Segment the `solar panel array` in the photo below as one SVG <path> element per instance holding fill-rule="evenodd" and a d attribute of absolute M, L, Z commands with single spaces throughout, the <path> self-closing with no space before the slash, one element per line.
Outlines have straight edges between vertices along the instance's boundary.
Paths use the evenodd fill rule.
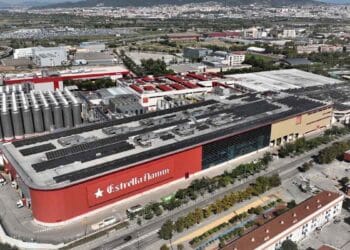
<path fill-rule="evenodd" d="M 114 136 L 106 138 L 90 142 L 72 146 L 70 147 L 57 150 L 48 152 L 45 153 L 48 160 L 52 160 L 54 159 L 63 157 L 67 155 L 74 154 L 103 146 L 105 145 L 112 144 L 118 141 L 118 138 Z"/>
<path fill-rule="evenodd" d="M 168 134 L 161 135 L 160 138 L 161 139 L 164 141 L 169 140 L 174 138 L 176 137 L 172 134 L 168 133 Z"/>
<path fill-rule="evenodd" d="M 24 140 L 12 142 L 15 147 L 20 147 L 32 144 L 68 136 L 75 134 L 78 134 L 94 130 L 101 129 L 105 127 L 109 127 L 126 123 L 140 120 L 153 117 L 164 115 L 195 108 L 205 106 L 211 105 L 218 102 L 214 100 L 209 100 L 205 101 L 192 104 L 186 105 L 181 106 L 170 109 L 156 111 L 126 118 L 97 123 L 92 124 L 80 127 L 62 131 L 41 136 L 30 138 Z"/>
<path fill-rule="evenodd" d="M 35 154 L 52 150 L 57 148 L 51 143 L 46 143 L 48 144 L 43 144 L 41 145 L 28 148 L 20 150 L 20 153 L 24 156 L 26 156 Z"/>
<path fill-rule="evenodd" d="M 121 141 L 116 143 L 93 149 L 74 154 L 68 155 L 63 157 L 34 164 L 32 166 L 36 172 L 41 172 L 46 170 L 53 169 L 58 167 L 76 162 L 85 162 L 93 160 L 110 155 L 123 152 L 129 150 L 136 148 L 131 144 L 125 141 Z"/>

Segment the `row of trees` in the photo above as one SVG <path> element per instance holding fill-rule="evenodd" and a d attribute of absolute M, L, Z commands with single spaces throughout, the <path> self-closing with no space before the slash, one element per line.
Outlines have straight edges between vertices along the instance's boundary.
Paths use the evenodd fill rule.
<path fill-rule="evenodd" d="M 226 171 L 222 174 L 218 176 L 211 178 L 207 178 L 197 179 L 192 182 L 189 187 L 183 189 L 179 189 L 176 193 L 173 199 L 168 203 L 162 206 L 168 210 L 171 210 L 181 205 L 182 204 L 186 203 L 190 200 L 196 200 L 199 195 L 203 195 L 206 193 L 211 193 L 221 188 L 227 187 L 229 185 L 234 184 L 236 179 L 246 178 L 251 175 L 253 175 L 267 169 L 268 165 L 272 160 L 272 156 L 270 153 L 266 153 L 263 157 L 255 162 L 245 164 L 241 164 L 237 167 L 230 171 Z"/>
<path fill-rule="evenodd" d="M 141 212 L 136 215 L 134 214 L 130 216 L 130 219 L 134 219 L 137 215 L 139 216 L 137 219 L 138 224 L 142 223 L 142 219 L 149 220 L 156 216 L 160 216 L 163 212 L 164 209 L 170 211 L 181 206 L 182 205 L 186 204 L 191 200 L 196 200 L 200 196 L 202 196 L 206 193 L 212 193 L 221 188 L 234 184 L 235 180 L 238 179 L 246 178 L 259 172 L 267 169 L 268 165 L 272 161 L 272 157 L 271 153 L 267 152 L 264 156 L 257 161 L 245 164 L 242 164 L 230 171 L 226 171 L 222 174 L 218 176 L 212 178 L 204 177 L 203 178 L 194 180 L 188 187 L 183 189 L 179 189 L 173 196 L 170 200 L 159 202 L 153 202 L 147 205 Z"/>
<path fill-rule="evenodd" d="M 175 73 L 171 70 L 168 70 L 167 67 L 166 63 L 162 60 L 158 59 L 156 60 L 150 59 L 146 59 L 148 60 L 141 60 L 141 66 L 143 67 L 144 73 L 144 74 L 148 75 L 152 75 L 157 76 L 168 74 L 172 74 Z"/>
<path fill-rule="evenodd" d="M 300 138 L 295 141 L 291 143 L 288 143 L 282 146 L 279 150 L 279 157 L 283 158 L 292 155 L 297 155 L 308 151 L 318 147 L 319 146 L 323 144 L 326 144 L 337 138 L 350 132 L 350 129 L 347 127 L 340 128 L 338 127 L 332 127 L 332 128 L 325 131 L 324 135 L 314 138 L 307 140 L 304 138 Z"/>
<path fill-rule="evenodd" d="M 104 88 L 114 87 L 116 84 L 112 79 L 108 78 L 102 78 L 93 81 L 91 80 L 82 80 L 78 81 L 74 80 L 64 80 L 64 85 L 66 86 L 77 85 L 80 90 L 88 91 L 92 91 Z"/>
<path fill-rule="evenodd" d="M 274 207 L 277 203 L 277 201 L 272 201 L 268 204 L 264 206 L 259 206 L 250 208 L 248 211 L 234 216 L 226 222 L 223 223 L 209 230 L 203 234 L 197 237 L 193 238 L 190 242 L 190 244 L 194 246 L 197 245 L 205 239 L 206 239 L 210 236 L 228 227 L 232 227 L 234 225 L 238 222 L 241 222 L 250 215 L 253 214 L 260 215 L 265 211 L 272 207 Z M 223 239 L 228 240 L 240 233 L 242 230 L 235 230 L 225 235 L 222 236 Z M 257 224 L 255 220 L 248 220 L 248 221 L 244 223 L 244 228 L 242 226 L 242 229 L 243 229 L 248 229 Z M 279 203 L 281 200 L 278 201 Z"/>
<path fill-rule="evenodd" d="M 343 160 L 343 156 L 344 152 L 350 149 L 350 141 L 343 141 L 341 142 L 336 142 L 332 144 L 332 145 L 321 150 L 315 158 L 318 163 L 322 164 L 326 164 L 330 163 L 334 160 L 336 159 Z"/>
<path fill-rule="evenodd" d="M 122 60 L 124 65 L 137 76 L 142 77 L 140 76 L 144 76 L 144 73 L 142 67 L 141 67 L 134 62 L 131 58 L 126 55 L 124 50 L 121 50 L 120 52 L 120 56 Z"/>
<path fill-rule="evenodd" d="M 174 222 L 169 220 L 164 223 L 159 231 L 159 236 L 161 239 L 170 240 L 175 232 L 181 233 L 180 232 L 202 222 L 205 219 L 213 215 L 214 214 L 218 214 L 226 211 L 237 203 L 249 199 L 253 196 L 257 196 L 263 193 L 272 188 L 280 185 L 281 181 L 278 175 L 274 175 L 269 177 L 258 177 L 254 183 L 244 190 L 240 191 L 232 192 L 217 200 L 205 208 L 201 209 L 197 208 L 193 211 L 187 214 L 186 216 L 180 217 Z"/>

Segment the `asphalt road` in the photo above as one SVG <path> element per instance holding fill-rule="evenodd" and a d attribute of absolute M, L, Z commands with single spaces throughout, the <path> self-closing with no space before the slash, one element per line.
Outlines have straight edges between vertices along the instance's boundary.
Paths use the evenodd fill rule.
<path fill-rule="evenodd" d="M 191 205 L 178 210 L 176 210 L 165 216 L 159 217 L 158 216 L 158 220 L 151 220 L 148 224 L 144 224 L 141 228 L 135 230 L 133 233 L 125 235 L 120 235 L 116 238 L 104 244 L 97 248 L 94 248 L 94 250 L 103 250 L 118 249 L 122 250 L 139 249 L 143 249 L 159 240 L 157 232 L 161 226 L 166 220 L 170 219 L 174 220 L 174 219 L 184 215 L 193 210 L 197 207 L 204 207 L 219 198 L 230 192 L 243 189 L 247 187 L 256 180 L 254 178 L 242 184 L 223 190 L 219 190 L 210 197 L 210 199 L 206 199 L 201 201 L 197 201 Z M 302 157 L 284 165 L 284 166 L 264 174 L 261 176 L 269 176 L 275 174 L 280 174 L 282 180 L 290 178 L 298 173 L 297 166 L 299 166 L 306 161 L 311 159 L 312 155 L 316 152 L 310 151 Z M 128 242 L 124 242 L 124 238 L 128 235 L 132 236 L 132 240 Z M 287 171 L 291 169 L 291 171 Z"/>

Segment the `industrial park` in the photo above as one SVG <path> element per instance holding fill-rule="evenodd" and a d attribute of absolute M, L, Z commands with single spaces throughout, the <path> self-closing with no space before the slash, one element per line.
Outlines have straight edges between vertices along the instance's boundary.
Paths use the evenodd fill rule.
<path fill-rule="evenodd" d="M 36 2 L 10 1 L 4 0 L 0 5 L 0 249 L 9 250 L 84 250 L 131 250 L 135 249 L 186 250 L 307 250 L 350 250 L 350 60 L 350 4 L 308 0 L 263 1 L 217 0 L 213 2 L 195 1 L 114 1 L 101 0 Z"/>

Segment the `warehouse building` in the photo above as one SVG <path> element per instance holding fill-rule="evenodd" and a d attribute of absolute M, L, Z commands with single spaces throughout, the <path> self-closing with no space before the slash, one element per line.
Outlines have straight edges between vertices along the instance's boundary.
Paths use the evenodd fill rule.
<path fill-rule="evenodd" d="M 69 220 L 116 202 L 177 180 L 181 180 L 235 158 L 271 146 L 271 135 L 283 137 L 296 133 L 295 127 L 300 121 L 302 127 L 304 117 L 308 117 L 307 128 L 298 130 L 299 136 L 305 136 L 311 131 L 320 131 L 331 124 L 330 118 L 327 125 L 312 113 L 326 116 L 324 110 L 331 109 L 331 105 L 286 94 L 277 94 L 267 97 L 249 94 L 241 97 L 233 96 L 223 99 L 212 99 L 171 109 L 152 112 L 116 120 L 93 124 L 14 142 L 4 144 L 2 148 L 6 170 L 22 191 L 23 198 L 31 207 L 35 220 L 47 223 L 55 223 Z M 295 122 L 282 131 L 277 124 L 286 120 Z"/>
<path fill-rule="evenodd" d="M 288 69 L 284 70 L 280 70 L 266 71 L 254 73 L 239 74 L 227 75 L 224 77 L 231 79 L 235 79 L 234 87 L 241 89 L 245 91 L 257 92 L 276 91 L 283 91 L 293 89 L 298 89 L 302 88 L 342 83 L 343 81 L 319 75 L 296 69 Z"/>
<path fill-rule="evenodd" d="M 286 240 L 290 240 L 294 242 L 298 242 L 308 236 L 318 228 L 321 228 L 331 221 L 335 219 L 341 212 L 344 195 L 337 193 L 327 191 L 323 191 L 315 196 L 311 197 L 290 210 L 260 226 L 259 227 L 228 244 L 221 249 L 226 250 L 270 250 L 281 249 L 282 243 Z"/>

